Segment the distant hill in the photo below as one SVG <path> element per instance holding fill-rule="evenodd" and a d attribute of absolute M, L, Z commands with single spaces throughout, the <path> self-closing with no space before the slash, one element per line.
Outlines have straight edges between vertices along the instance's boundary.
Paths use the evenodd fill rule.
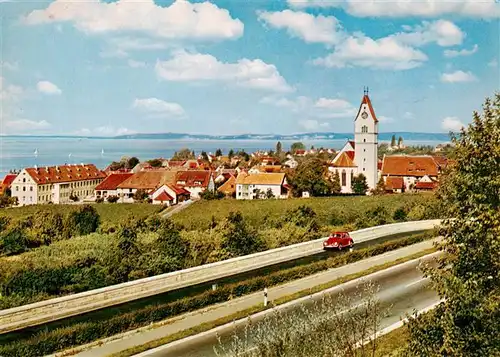
<path fill-rule="evenodd" d="M 278 134 L 251 134 L 229 135 L 208 135 L 198 134 L 176 133 L 133 134 L 119 136 L 113 137 L 116 139 L 147 139 L 192 140 L 270 140 L 274 141 L 281 140 L 300 140 L 353 139 L 354 137 L 353 133 L 314 132 L 309 133 L 303 133 L 286 135 Z M 384 133 L 379 133 L 379 139 L 383 141 L 390 141 L 394 134 L 398 139 L 401 136 L 405 141 L 436 141 L 445 142 L 450 141 L 448 133 L 430 133 L 408 132 L 386 132 Z"/>

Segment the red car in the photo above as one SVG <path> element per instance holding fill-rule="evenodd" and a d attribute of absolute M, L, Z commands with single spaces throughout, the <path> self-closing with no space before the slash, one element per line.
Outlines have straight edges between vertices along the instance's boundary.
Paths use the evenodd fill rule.
<path fill-rule="evenodd" d="M 326 250 L 327 249 L 336 249 L 341 250 L 346 247 L 352 248 L 354 244 L 353 240 L 350 236 L 348 232 L 333 232 L 323 244 L 323 248 Z"/>

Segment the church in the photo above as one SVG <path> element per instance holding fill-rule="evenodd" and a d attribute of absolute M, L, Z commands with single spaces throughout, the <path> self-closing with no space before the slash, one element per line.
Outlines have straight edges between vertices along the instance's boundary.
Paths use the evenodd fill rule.
<path fill-rule="evenodd" d="M 370 190 L 376 187 L 378 180 L 378 121 L 366 88 L 358 111 L 354 121 L 354 141 L 348 141 L 331 162 L 328 170 L 333 174 L 338 173 L 340 178 L 341 188 L 341 193 L 352 193 L 351 183 L 356 175 L 361 174 L 365 176 Z"/>

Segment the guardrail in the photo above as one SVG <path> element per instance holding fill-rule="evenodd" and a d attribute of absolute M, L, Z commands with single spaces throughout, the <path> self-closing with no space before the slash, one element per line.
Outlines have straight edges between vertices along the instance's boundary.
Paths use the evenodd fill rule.
<path fill-rule="evenodd" d="M 324 238 L 297 244 L 199 266 L 187 269 L 115 285 L 89 291 L 0 311 L 0 334 L 73 316 L 111 306 L 210 281 L 284 262 L 293 260 L 321 252 Z M 440 224 L 441 220 L 427 220 L 392 224 L 359 230 L 350 233 L 354 240 L 355 244 L 388 236 L 430 230 Z"/>

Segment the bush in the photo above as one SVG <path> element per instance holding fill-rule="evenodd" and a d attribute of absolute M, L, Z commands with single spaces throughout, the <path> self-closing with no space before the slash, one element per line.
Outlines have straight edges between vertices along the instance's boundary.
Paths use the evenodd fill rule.
<path fill-rule="evenodd" d="M 393 215 L 393 220 L 396 221 L 401 222 L 406 221 L 407 217 L 407 213 L 405 209 L 400 207 L 401 208 L 396 209 Z"/>
<path fill-rule="evenodd" d="M 23 229 L 19 228 L 15 228 L 10 230 L 3 234 L 0 238 L 0 253 L 7 255 L 12 255 L 21 253 L 27 250 L 28 246 L 28 241 L 26 233 Z"/>
<path fill-rule="evenodd" d="M 102 203 L 104 202 L 104 198 L 102 197 L 97 197 L 95 201 L 95 203 Z"/>
<path fill-rule="evenodd" d="M 221 192 L 217 190 L 212 191 L 208 190 L 204 190 L 200 195 L 200 198 L 206 200 L 217 200 L 222 199 L 225 197 L 224 193 Z"/>
<path fill-rule="evenodd" d="M 92 233 L 96 231 L 100 223 L 100 217 L 95 208 L 89 205 L 83 205 L 76 210 L 71 212 L 68 216 L 65 223 L 66 229 L 74 235 L 86 235 Z"/>
<path fill-rule="evenodd" d="M 119 199 L 119 197 L 115 195 L 112 195 L 107 197 L 107 201 L 110 203 L 116 203 Z"/>
<path fill-rule="evenodd" d="M 239 212 L 231 212 L 222 224 L 217 228 L 223 236 L 222 241 L 221 248 L 232 254 L 233 256 L 246 255 L 265 249 L 265 246 L 257 231 L 247 225 L 241 213 Z"/>

